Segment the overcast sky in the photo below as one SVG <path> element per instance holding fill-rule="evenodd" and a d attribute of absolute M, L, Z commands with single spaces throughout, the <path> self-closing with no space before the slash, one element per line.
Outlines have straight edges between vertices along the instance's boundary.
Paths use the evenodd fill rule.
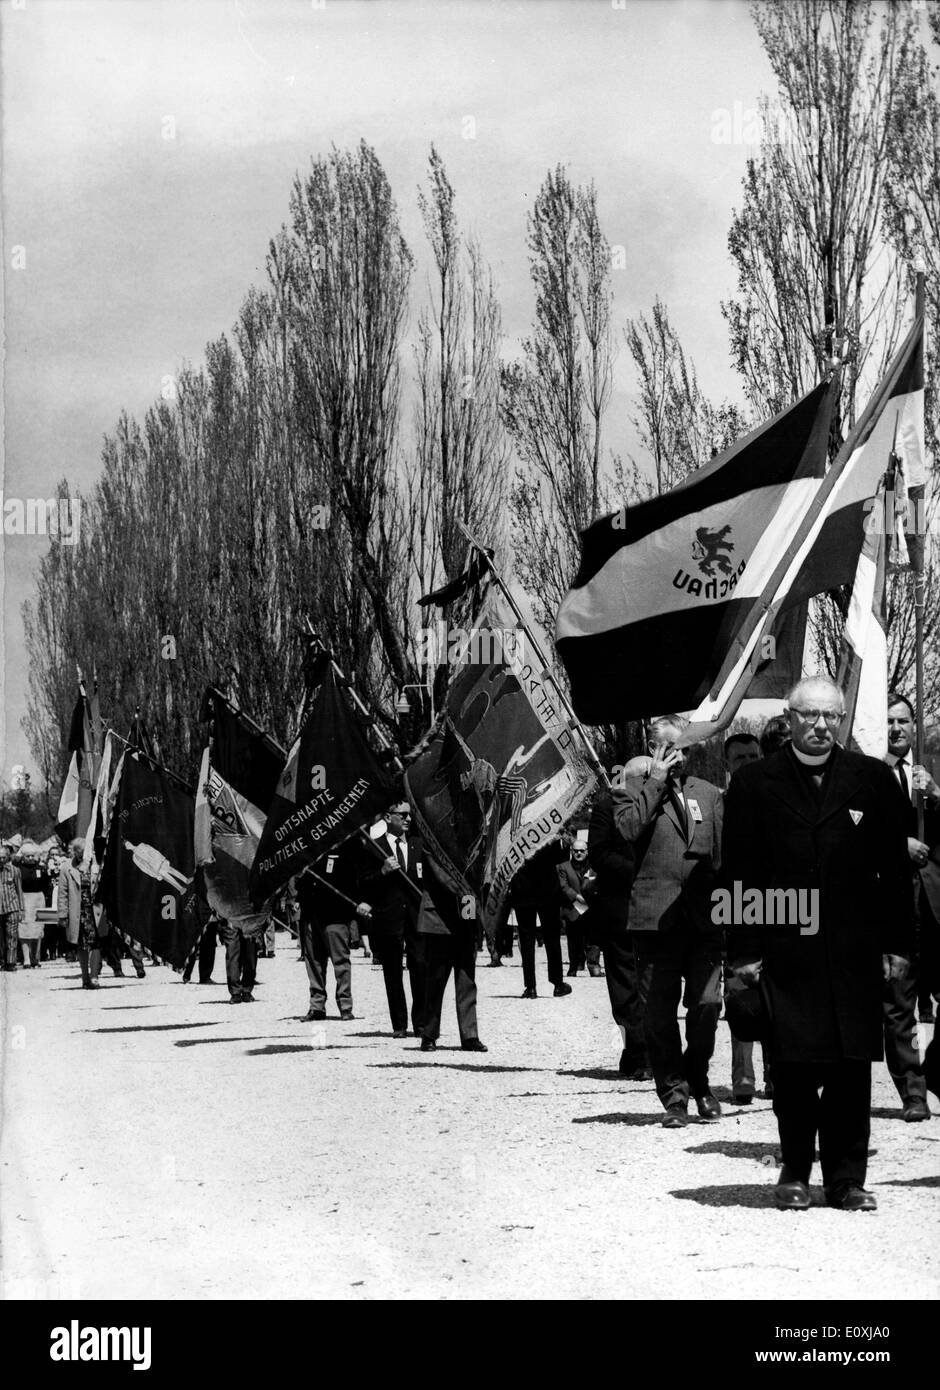
<path fill-rule="evenodd" d="M 101 442 L 123 408 L 140 419 L 182 359 L 201 362 L 206 341 L 230 329 L 248 285 L 261 279 L 268 240 L 285 220 L 292 177 L 319 154 L 366 139 L 377 151 L 397 196 L 404 233 L 417 256 L 412 321 L 425 291 L 425 263 L 416 195 L 432 140 L 446 161 L 463 227 L 476 233 L 497 277 L 509 353 L 531 324 L 533 305 L 524 242 L 526 213 L 548 168 L 563 162 L 574 182 L 596 181 L 603 229 L 627 260 L 613 275 L 614 317 L 620 352 L 606 444 L 629 453 L 632 377 L 620 327 L 661 295 L 710 396 L 738 395 L 719 303 L 735 286 L 725 241 L 750 146 L 714 141 L 716 110 L 747 112 L 774 83 L 744 0 L 547 0 L 371 3 L 297 0 L 19 0 L 2 6 L 5 375 L 4 392 L 5 498 L 47 496 L 63 475 L 79 490 L 90 490 L 99 471 Z M 3 544 L 4 725 L 0 727 L 0 776 L 9 785 L 11 764 L 31 761 L 21 723 L 27 699 L 21 611 L 47 540 L 6 535 Z"/>

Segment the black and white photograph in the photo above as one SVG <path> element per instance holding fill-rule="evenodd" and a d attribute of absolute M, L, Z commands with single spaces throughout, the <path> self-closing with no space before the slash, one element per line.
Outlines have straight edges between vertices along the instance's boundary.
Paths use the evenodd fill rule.
<path fill-rule="evenodd" d="M 673 1360 L 713 1347 L 724 1370 L 800 1362 L 913 1368 L 932 1340 L 910 1308 L 940 1295 L 940 544 L 940 0 L 2 0 L 2 464 L 0 468 L 0 1294 L 33 1370 L 62 1362 L 164 1373 L 211 1364 L 209 1322 L 235 1375 L 251 1303 L 247 1356 L 282 1345 L 298 1303 L 641 1303 L 650 1357 Z M 182 1305 L 206 1305 L 181 1341 Z"/>

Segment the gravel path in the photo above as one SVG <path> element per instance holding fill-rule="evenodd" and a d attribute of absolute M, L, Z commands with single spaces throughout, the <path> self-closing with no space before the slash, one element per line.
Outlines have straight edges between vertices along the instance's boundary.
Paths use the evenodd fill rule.
<path fill-rule="evenodd" d="M 813 1211 L 777 1213 L 769 1192 L 776 1173 L 776 1129 L 769 1101 L 727 1111 L 720 1123 L 666 1132 L 652 1085 L 624 1082 L 613 1069 L 620 1051 L 603 980 L 577 979 L 571 997 L 523 1002 L 519 961 L 478 971 L 480 1027 L 488 1055 L 461 1053 L 450 989 L 439 1050 L 432 1057 L 390 1036 L 381 973 L 357 955 L 353 967 L 354 1021 L 304 1025 L 307 978 L 292 946 L 279 937 L 277 958 L 260 962 L 256 1003 L 232 1008 L 223 986 L 185 986 L 166 968 L 113 981 L 106 966 L 96 994 L 80 989 L 78 967 L 56 962 L 2 979 L 2 1290 L 5 1297 L 160 1298 L 563 1298 L 930 1299 L 940 1295 L 940 1122 L 905 1125 L 886 1068 L 876 1066 L 870 1186 L 880 1198 L 877 1215 L 830 1212 L 815 1186 Z M 730 1047 L 722 1022 L 712 1072 L 715 1093 L 730 1102 Z"/>

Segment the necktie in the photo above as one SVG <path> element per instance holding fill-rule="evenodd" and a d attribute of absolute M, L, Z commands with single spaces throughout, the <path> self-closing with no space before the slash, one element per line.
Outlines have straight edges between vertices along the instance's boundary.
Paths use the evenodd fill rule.
<path fill-rule="evenodd" d="M 402 840 L 398 838 L 395 843 L 396 856 L 403 873 L 407 868 L 406 857 Z"/>
<path fill-rule="evenodd" d="M 688 841 L 688 819 L 686 807 L 683 795 L 679 787 L 670 785 L 669 792 L 671 801 L 675 810 L 681 829 L 682 834 L 685 840 Z"/>
<path fill-rule="evenodd" d="M 910 800 L 910 788 L 907 779 L 903 760 L 899 760 L 896 764 L 896 770 L 900 784 L 908 801 Z"/>

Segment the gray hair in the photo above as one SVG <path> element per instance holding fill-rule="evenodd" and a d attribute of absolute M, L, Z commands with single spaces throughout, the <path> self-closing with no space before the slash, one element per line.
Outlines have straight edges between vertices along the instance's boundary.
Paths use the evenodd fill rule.
<path fill-rule="evenodd" d="M 805 694 L 811 688 L 818 688 L 826 690 L 836 697 L 840 708 L 844 708 L 844 695 L 838 684 L 829 675 L 818 673 L 803 678 L 794 686 L 787 696 L 786 701 L 788 708 L 792 709 L 796 701 Z"/>
<path fill-rule="evenodd" d="M 667 729 L 672 729 L 681 734 L 688 727 L 689 721 L 680 715 L 670 714 L 656 717 L 650 721 L 650 735 L 653 741 L 662 741 L 663 732 Z"/>

